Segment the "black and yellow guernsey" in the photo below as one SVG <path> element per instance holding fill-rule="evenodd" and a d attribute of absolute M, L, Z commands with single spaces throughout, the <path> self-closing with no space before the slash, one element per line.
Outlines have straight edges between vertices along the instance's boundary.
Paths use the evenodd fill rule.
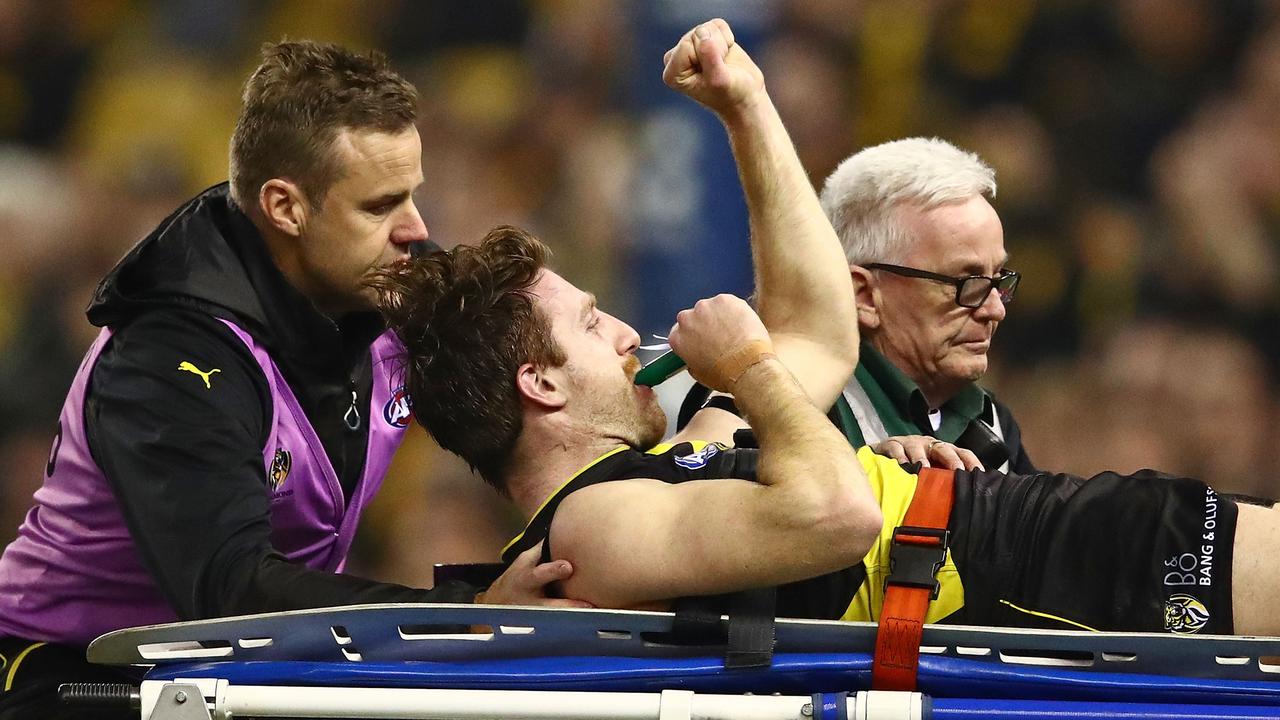
<path fill-rule="evenodd" d="M 864 446 L 857 455 L 886 518 L 880 536 L 859 565 L 778 587 L 776 613 L 781 617 L 870 621 L 878 618 L 884 596 L 884 581 L 889 572 L 889 549 L 893 529 L 900 525 L 915 491 L 917 477 L 892 460 L 873 453 Z M 545 539 L 542 552 L 544 561 L 552 558 L 549 530 L 554 514 L 566 496 L 584 487 L 611 481 L 645 478 L 671 483 L 709 479 L 756 480 L 758 450 L 753 448 L 729 448 L 721 444 L 695 441 L 660 445 L 644 452 L 621 446 L 599 457 L 578 471 L 545 500 L 521 534 L 514 538 L 503 551 L 503 562 L 511 563 L 515 556 Z M 964 606 L 964 593 L 959 574 L 950 554 L 937 576 L 942 590 L 930 607 L 926 622 L 939 622 Z"/>

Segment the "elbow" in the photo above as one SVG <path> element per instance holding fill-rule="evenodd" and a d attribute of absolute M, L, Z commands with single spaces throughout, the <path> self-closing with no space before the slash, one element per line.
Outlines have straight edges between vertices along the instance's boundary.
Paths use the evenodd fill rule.
<path fill-rule="evenodd" d="M 832 324 L 832 328 L 839 327 L 839 332 L 835 332 L 823 340 L 831 361 L 839 366 L 847 369 L 847 375 L 841 381 L 847 380 L 857 366 L 860 360 L 860 337 L 856 320 L 852 323 L 841 325 Z"/>
<path fill-rule="evenodd" d="M 856 366 L 860 359 L 860 351 L 861 331 L 856 310 L 853 310 L 852 303 L 850 308 L 834 317 L 826 318 L 825 326 L 832 334 L 830 338 L 831 350 L 839 359 L 846 362 L 852 367 Z"/>
<path fill-rule="evenodd" d="M 842 352 L 841 356 L 841 360 L 845 362 L 850 369 L 850 375 L 857 366 L 860 360 L 860 337 L 856 320 L 851 326 L 852 331 L 846 334 L 840 348 Z"/>
<path fill-rule="evenodd" d="M 838 567 L 847 567 L 861 562 L 877 540 L 882 528 L 883 516 L 879 506 L 869 492 L 855 492 L 851 490 L 845 493 L 845 497 L 839 505 L 839 517 L 831 518 L 831 547 L 839 554 Z"/>
<path fill-rule="evenodd" d="M 878 540 L 883 528 L 883 514 L 879 505 L 870 494 L 866 493 L 864 498 L 858 504 L 857 508 L 851 512 L 851 520 L 848 534 L 850 546 L 849 550 L 859 562 L 864 558 Z"/>
<path fill-rule="evenodd" d="M 818 561 L 828 571 L 849 567 L 862 561 L 880 534 L 883 520 L 881 509 L 868 489 L 848 483 L 838 483 L 841 486 L 815 496 L 806 504 L 807 512 L 799 513 L 798 519 L 811 531 L 810 543 L 825 557 Z"/>

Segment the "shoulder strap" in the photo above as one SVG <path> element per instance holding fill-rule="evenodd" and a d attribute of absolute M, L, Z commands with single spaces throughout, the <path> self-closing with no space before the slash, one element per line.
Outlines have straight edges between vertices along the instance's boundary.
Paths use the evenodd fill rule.
<path fill-rule="evenodd" d="M 890 552 L 890 573 L 886 581 L 885 596 L 880 616 L 872 672 L 872 689 L 915 691 L 922 629 L 930 601 L 937 597 L 939 587 L 935 576 L 945 560 L 949 542 L 948 522 L 954 499 L 954 471 L 923 467 L 917 474 L 917 486 L 901 526 L 894 530 Z"/>

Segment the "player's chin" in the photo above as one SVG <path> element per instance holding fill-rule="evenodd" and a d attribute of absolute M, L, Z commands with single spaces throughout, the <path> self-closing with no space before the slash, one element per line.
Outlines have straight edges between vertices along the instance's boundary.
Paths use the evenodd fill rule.
<path fill-rule="evenodd" d="M 641 445 L 647 449 L 660 443 L 665 436 L 667 421 L 665 413 L 655 401 L 651 406 L 644 408 L 644 426 L 642 430 Z"/>

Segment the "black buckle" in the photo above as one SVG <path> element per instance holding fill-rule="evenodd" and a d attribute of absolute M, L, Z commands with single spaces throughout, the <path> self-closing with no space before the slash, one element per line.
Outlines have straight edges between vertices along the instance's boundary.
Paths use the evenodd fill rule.
<path fill-rule="evenodd" d="M 937 598 L 940 590 L 940 584 L 935 577 L 944 563 L 949 545 L 949 531 L 945 529 L 908 526 L 901 526 L 894 529 L 890 551 L 890 572 L 885 582 L 886 586 L 895 585 L 926 588 L 931 590 L 931 600 Z M 900 535 L 937 538 L 938 544 L 923 545 L 901 541 Z"/>

